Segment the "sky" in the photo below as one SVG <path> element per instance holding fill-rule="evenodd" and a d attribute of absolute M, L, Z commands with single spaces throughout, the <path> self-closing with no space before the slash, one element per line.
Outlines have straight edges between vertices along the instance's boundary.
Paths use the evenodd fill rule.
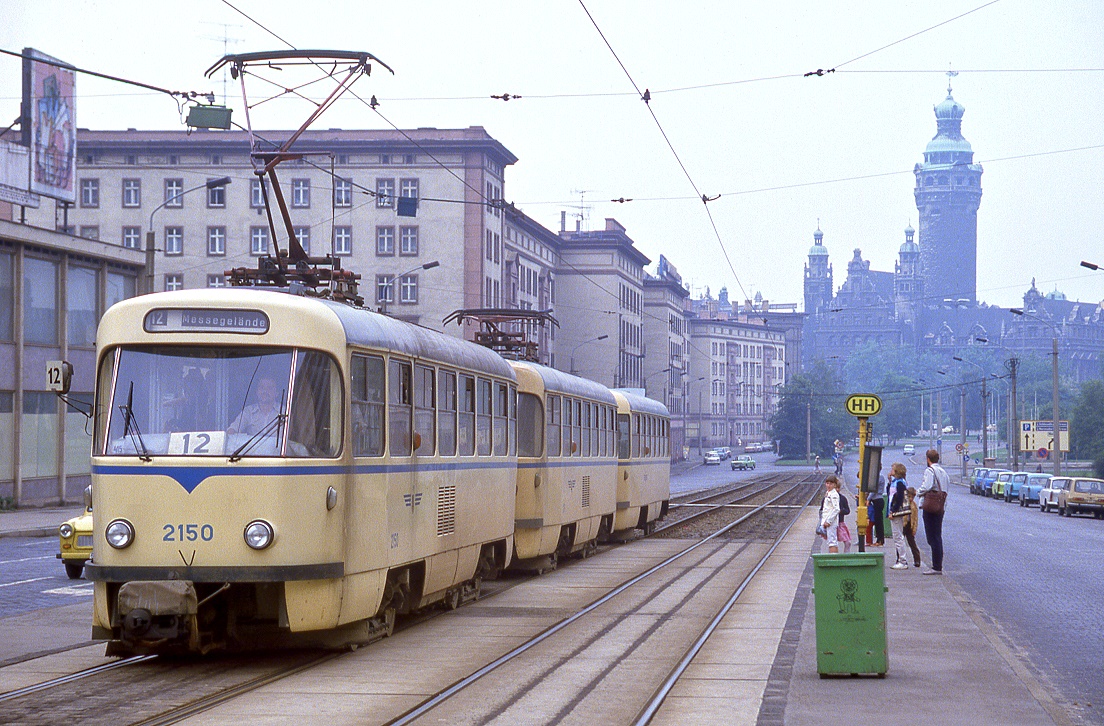
<path fill-rule="evenodd" d="M 695 296 L 727 286 L 732 299 L 761 295 L 774 303 L 802 302 L 803 265 L 819 224 L 840 286 L 856 247 L 876 270 L 892 270 L 907 225 L 918 227 L 912 170 L 936 130 L 933 106 L 945 98 L 951 68 L 954 98 L 966 108 L 962 129 L 984 170 L 978 224 L 978 298 L 993 305 L 1016 306 L 1031 283 L 1091 303 L 1104 300 L 1104 274 L 1079 267 L 1080 260 L 1104 262 L 1104 3 L 1094 0 L 896 0 L 734 2 L 591 0 L 374 1 L 200 0 L 176 3 L 141 0 L 1 0 L 0 49 L 31 47 L 86 69 L 176 90 L 223 93 L 223 79 L 203 74 L 221 55 L 295 47 L 369 51 L 394 69 L 394 76 L 379 67 L 353 87 L 359 96 L 379 99 L 379 115 L 351 96 L 332 107 L 314 127 L 354 129 L 482 126 L 520 159 L 506 174 L 505 198 L 554 232 L 566 210 L 570 228 L 599 229 L 613 216 L 654 263 L 662 253 L 676 266 Z M 184 123 L 175 101 L 165 95 L 78 75 L 77 126 L 93 129 L 180 129 Z M 308 102 L 294 98 L 256 108 L 254 125 L 270 129 L 295 129 L 312 110 Z M 7 124 L 19 114 L 19 59 L 0 56 L 0 120 Z M 228 103 L 242 122 L 240 90 L 228 83 Z M 804 78 L 808 71 L 835 68 L 834 73 Z M 506 93 L 522 97 L 506 102 L 489 97 Z M 647 106 L 634 88 L 651 92 Z"/>

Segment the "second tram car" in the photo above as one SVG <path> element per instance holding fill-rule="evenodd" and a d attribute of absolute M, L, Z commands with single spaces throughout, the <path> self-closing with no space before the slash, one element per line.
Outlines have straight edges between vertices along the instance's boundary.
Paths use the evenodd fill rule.
<path fill-rule="evenodd" d="M 615 533 L 636 528 L 648 534 L 654 530 L 656 521 L 666 515 L 669 507 L 670 449 L 669 412 L 662 403 L 624 390 L 614 390 L 612 394 L 617 402 L 618 456 L 617 489 L 617 513 L 613 528 Z"/>

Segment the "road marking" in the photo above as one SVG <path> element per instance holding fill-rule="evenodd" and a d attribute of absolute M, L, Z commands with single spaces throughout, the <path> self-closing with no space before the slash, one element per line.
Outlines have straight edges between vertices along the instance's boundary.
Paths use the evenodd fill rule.
<path fill-rule="evenodd" d="M 52 577 L 41 577 L 39 578 L 35 578 L 24 580 L 7 583 L 0 584 L 0 588 L 30 583 L 45 580 L 55 579 Z"/>
<path fill-rule="evenodd" d="M 0 561 L 0 565 L 12 564 L 16 563 L 39 560 L 48 559 L 56 559 L 55 555 L 47 555 L 45 556 L 29 557 L 4 561 Z"/>
<path fill-rule="evenodd" d="M 41 591 L 45 594 L 51 594 L 75 596 L 88 596 L 93 595 L 92 587 L 93 583 L 87 583 L 86 585 L 62 587 Z"/>

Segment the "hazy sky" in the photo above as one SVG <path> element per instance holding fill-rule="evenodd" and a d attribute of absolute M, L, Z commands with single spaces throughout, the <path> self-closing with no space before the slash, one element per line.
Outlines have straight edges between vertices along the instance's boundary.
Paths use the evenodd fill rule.
<path fill-rule="evenodd" d="M 360 96 L 377 95 L 383 115 L 400 128 L 482 126 L 521 159 L 507 174 L 505 198 L 554 231 L 565 208 L 572 227 L 582 199 L 583 227 L 601 228 L 605 217 L 617 217 L 645 255 L 669 257 L 694 289 L 728 287 L 733 298 L 760 292 L 771 301 L 802 302 L 802 267 L 819 219 L 839 287 L 856 246 L 876 269 L 891 270 L 907 224 L 917 225 L 912 169 L 936 130 L 932 107 L 945 97 L 948 67 L 962 72 L 953 80 L 954 96 L 966 109 L 962 130 L 985 169 L 978 229 L 978 296 L 991 304 L 1017 305 L 1033 276 L 1044 293 L 1057 287 L 1074 300 L 1104 299 L 1104 274 L 1078 267 L 1081 259 L 1104 263 L 1104 1 L 1097 0 L 1002 0 L 861 59 L 866 54 L 984 5 L 989 0 L 700 2 L 578 0 L 439 2 L 232 0 L 233 5 L 296 47 L 370 51 L 396 69 L 394 77 L 379 69 L 353 87 Z M 222 92 L 222 80 L 202 75 L 224 52 L 245 52 L 288 47 L 220 0 L 176 3 L 122 0 L 1 0 L 0 49 L 36 48 L 75 65 L 172 89 Z M 79 75 L 78 126 L 94 129 L 180 129 L 183 122 L 171 98 Z M 721 198 L 708 204 L 721 238 L 644 104 L 586 13 L 588 9 L 638 86 L 651 92 L 651 107 L 700 193 Z M 315 128 L 386 128 L 386 122 L 355 99 L 336 105 Z M 18 115 L 19 60 L 0 56 L 0 119 L 6 124 Z M 286 101 L 259 110 L 254 124 L 266 128 L 295 128 L 311 110 L 304 101 Z M 231 84 L 229 102 L 241 123 L 240 98 Z M 834 74 L 804 79 L 803 72 L 838 67 Z M 504 92 L 523 96 L 507 102 L 487 98 Z"/>

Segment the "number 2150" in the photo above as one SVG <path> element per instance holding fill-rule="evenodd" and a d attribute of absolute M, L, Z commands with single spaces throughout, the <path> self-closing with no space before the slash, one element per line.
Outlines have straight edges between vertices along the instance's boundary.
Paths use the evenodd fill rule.
<path fill-rule="evenodd" d="M 166 524 L 163 527 L 164 536 L 162 541 L 171 542 L 177 541 L 182 542 L 186 541 L 193 542 L 200 539 L 204 542 L 213 540 L 213 527 L 209 524 L 205 524 L 201 526 L 197 524 L 180 524 L 176 525 Z"/>

